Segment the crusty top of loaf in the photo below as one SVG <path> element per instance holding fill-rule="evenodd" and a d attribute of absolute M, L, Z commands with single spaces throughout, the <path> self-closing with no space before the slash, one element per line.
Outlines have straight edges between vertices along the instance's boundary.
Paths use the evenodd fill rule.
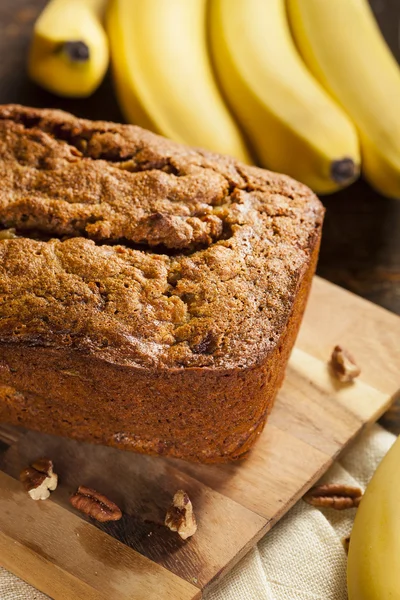
<path fill-rule="evenodd" d="M 177 144 L 135 126 L 82 120 L 64 112 L 11 105 L 0 107 L 0 227 L 16 228 L 19 238 L 0 240 L 0 342 L 78 349 L 118 363 L 158 368 L 205 367 L 231 368 L 252 366 L 274 347 L 286 323 L 301 276 L 320 233 L 323 209 L 317 197 L 306 187 L 285 176 L 244 165 L 231 158 Z"/>

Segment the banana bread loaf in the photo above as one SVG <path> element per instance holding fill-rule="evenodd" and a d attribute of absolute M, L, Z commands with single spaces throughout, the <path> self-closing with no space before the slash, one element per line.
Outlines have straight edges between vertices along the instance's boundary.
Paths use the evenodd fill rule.
<path fill-rule="evenodd" d="M 238 163 L 233 159 L 174 143 L 137 127 L 78 119 L 64 112 L 9 105 L 0 108 L 0 420 L 38 430 L 137 451 L 206 462 L 226 461 L 246 455 L 260 433 L 284 375 L 285 367 L 299 327 L 316 264 L 324 208 L 311 190 L 287 177 Z"/>

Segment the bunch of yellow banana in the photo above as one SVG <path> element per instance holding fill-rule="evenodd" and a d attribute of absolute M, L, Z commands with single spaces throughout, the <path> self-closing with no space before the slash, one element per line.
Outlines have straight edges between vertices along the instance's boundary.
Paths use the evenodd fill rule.
<path fill-rule="evenodd" d="M 358 508 L 350 540 L 347 577 L 349 600 L 400 600 L 400 481 L 399 476 L 400 454 L 400 438 L 398 438 L 379 466 L 369 484 Z"/>
<path fill-rule="evenodd" d="M 248 137 L 260 163 L 277 171 L 283 171 L 304 182 L 320 193 L 330 192 L 352 181 L 358 174 L 359 156 L 357 135 L 354 126 L 339 107 L 327 94 L 308 71 L 301 59 L 292 40 L 286 15 L 284 0 L 213 0 L 211 4 L 210 25 L 212 52 L 219 81 L 233 111 Z"/>
<path fill-rule="evenodd" d="M 116 92 L 123 112 L 127 120 L 179 141 L 232 155 L 249 163 L 252 155 L 261 166 L 287 173 L 307 184 L 319 193 L 329 193 L 352 182 L 358 175 L 362 155 L 362 167 L 371 184 L 386 195 L 400 197 L 400 70 L 382 38 L 366 0 L 109 0 L 106 20 Z M 103 77 L 108 58 L 107 43 L 99 15 L 106 0 L 51 0 L 36 24 L 30 60 L 30 73 L 37 82 L 62 95 L 85 95 L 94 90 Z"/>
<path fill-rule="evenodd" d="M 356 125 L 360 139 L 364 174 L 373 186 L 385 195 L 400 198 L 400 70 L 385 42 L 366 0 L 336 0 L 332 1 L 310 0 L 288 0 L 289 13 L 296 41 L 308 66 L 318 80 L 341 105 Z"/>
<path fill-rule="evenodd" d="M 111 0 L 108 16 L 108 28 L 116 88 L 121 107 L 127 120 L 138 124 L 179 141 L 219 152 L 231 154 L 249 163 L 250 158 L 240 131 L 226 106 L 217 86 L 207 48 L 206 30 L 207 0 Z"/>

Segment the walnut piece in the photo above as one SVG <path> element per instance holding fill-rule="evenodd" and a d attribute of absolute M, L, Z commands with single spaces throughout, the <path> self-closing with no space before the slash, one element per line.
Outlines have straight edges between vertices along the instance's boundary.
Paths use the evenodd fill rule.
<path fill-rule="evenodd" d="M 0 240 L 10 239 L 14 239 L 18 237 L 14 228 L 10 228 L 8 229 L 0 230 Z"/>
<path fill-rule="evenodd" d="M 351 354 L 340 345 L 336 345 L 332 353 L 330 363 L 332 371 L 338 380 L 344 383 L 350 382 L 360 375 L 361 371 Z"/>
<path fill-rule="evenodd" d="M 172 531 L 176 531 L 180 536 L 184 540 L 194 535 L 197 529 L 197 525 L 192 504 L 186 492 L 182 490 L 178 490 L 173 497 L 173 501 L 167 512 L 165 519 L 165 525 Z"/>
<path fill-rule="evenodd" d="M 100 522 L 116 521 L 122 518 L 122 513 L 118 506 L 102 494 L 92 489 L 85 486 L 79 486 L 77 492 L 70 498 L 70 502 L 74 508 Z"/>
<path fill-rule="evenodd" d="M 325 484 L 310 489 L 303 497 L 306 502 L 316 507 L 329 507 L 337 510 L 341 510 L 358 507 L 362 497 L 362 491 L 360 488 L 343 484 Z"/>
<path fill-rule="evenodd" d="M 22 470 L 20 474 L 20 480 L 25 489 L 33 500 L 46 500 L 50 495 L 50 491 L 54 491 L 57 487 L 58 477 L 53 471 L 53 462 L 47 458 L 40 458 L 34 462 L 28 467 Z"/>

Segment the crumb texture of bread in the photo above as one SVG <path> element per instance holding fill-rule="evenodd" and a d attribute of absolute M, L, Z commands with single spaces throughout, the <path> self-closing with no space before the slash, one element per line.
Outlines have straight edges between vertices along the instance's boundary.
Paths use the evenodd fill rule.
<path fill-rule="evenodd" d="M 12 229 L 17 234 L 0 240 L 0 419 L 42 430 L 139 451 L 212 462 L 237 458 L 247 452 L 261 430 L 283 375 L 301 320 L 317 258 L 324 210 L 316 196 L 306 187 L 285 176 L 241 164 L 234 159 L 177 144 L 135 126 L 83 120 L 63 112 L 10 105 L 0 107 L 0 229 Z"/>

